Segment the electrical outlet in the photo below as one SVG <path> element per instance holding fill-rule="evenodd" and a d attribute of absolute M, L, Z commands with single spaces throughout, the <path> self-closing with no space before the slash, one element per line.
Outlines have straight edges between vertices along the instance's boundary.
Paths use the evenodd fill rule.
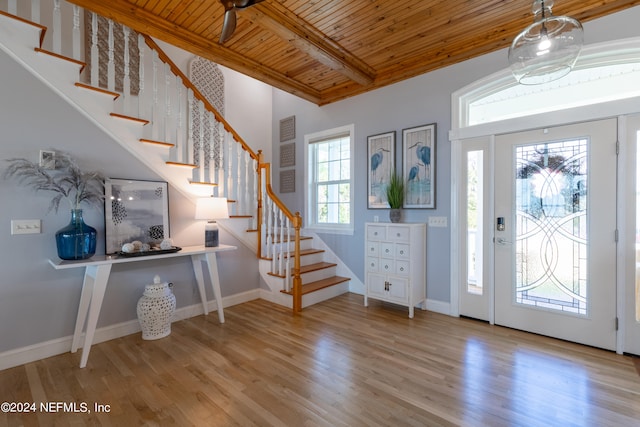
<path fill-rule="evenodd" d="M 37 219 L 30 220 L 11 220 L 11 235 L 24 234 L 37 234 L 41 233 L 41 220 Z"/>
<path fill-rule="evenodd" d="M 441 227 L 446 228 L 447 226 L 447 217 L 429 217 L 428 223 L 429 227 Z"/>

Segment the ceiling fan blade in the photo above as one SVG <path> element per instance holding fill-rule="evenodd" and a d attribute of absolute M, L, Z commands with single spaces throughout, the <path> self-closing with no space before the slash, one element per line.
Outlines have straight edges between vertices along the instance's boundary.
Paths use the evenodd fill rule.
<path fill-rule="evenodd" d="M 226 9 L 224 17 L 223 25 L 219 41 L 220 45 L 221 44 L 225 43 L 231 36 L 235 30 L 236 26 L 236 16 L 234 8 Z"/>

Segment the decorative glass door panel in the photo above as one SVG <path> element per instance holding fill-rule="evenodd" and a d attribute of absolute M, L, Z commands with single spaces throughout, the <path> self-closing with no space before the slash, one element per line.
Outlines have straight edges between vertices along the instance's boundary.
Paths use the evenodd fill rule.
<path fill-rule="evenodd" d="M 601 121 L 495 136 L 494 226 L 495 323 L 540 334 L 612 350 L 616 348 L 616 228 L 617 120 L 611 119 Z"/>
<path fill-rule="evenodd" d="M 489 255 L 492 249 L 491 238 L 491 225 L 489 209 L 490 191 L 490 138 L 486 137 L 465 140 L 462 145 L 461 186 L 459 205 L 463 207 L 460 217 L 459 246 L 465 261 L 459 265 L 461 279 L 459 290 L 459 309 L 460 315 L 487 321 L 492 321 L 491 308 L 492 289 L 489 283 L 489 277 L 491 266 Z"/>
<path fill-rule="evenodd" d="M 515 232 L 516 236 L 515 252 L 516 264 L 515 299 L 517 303 L 547 309 L 569 312 L 583 315 L 587 315 L 587 263 L 588 229 L 587 189 L 588 141 L 583 138 L 537 144 L 515 146 L 515 199 L 516 207 Z"/>

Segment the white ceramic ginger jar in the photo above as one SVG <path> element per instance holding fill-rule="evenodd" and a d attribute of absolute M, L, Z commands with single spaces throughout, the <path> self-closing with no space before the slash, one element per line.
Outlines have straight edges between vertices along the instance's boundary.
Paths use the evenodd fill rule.
<path fill-rule="evenodd" d="M 142 332 L 142 338 L 145 340 L 153 340 L 162 338 L 168 336 L 171 332 L 171 322 L 176 306 L 176 299 L 170 288 L 171 284 L 166 282 L 162 283 L 160 277 L 156 275 L 153 284 L 146 285 L 143 295 L 139 300 L 137 304 L 137 313 Z"/>

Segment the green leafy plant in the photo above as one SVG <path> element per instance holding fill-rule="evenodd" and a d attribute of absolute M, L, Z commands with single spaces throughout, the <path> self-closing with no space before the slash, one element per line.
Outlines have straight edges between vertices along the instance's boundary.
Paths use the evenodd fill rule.
<path fill-rule="evenodd" d="M 387 200 L 389 204 L 392 209 L 398 209 L 402 208 L 404 199 L 405 189 L 405 184 L 400 174 L 397 174 L 395 171 L 391 174 L 389 183 L 386 189 Z"/>
<path fill-rule="evenodd" d="M 26 159 L 22 158 L 6 159 L 9 165 L 3 174 L 5 178 L 14 178 L 20 183 L 28 186 L 36 191 L 47 191 L 57 193 L 51 200 L 48 211 L 58 211 L 61 200 L 66 199 L 69 203 L 71 209 L 80 209 L 81 203 L 100 206 L 104 198 L 104 182 L 105 178 L 99 171 L 83 172 L 79 167 L 73 157 L 65 152 L 55 150 L 55 169 L 48 169 Z"/>

